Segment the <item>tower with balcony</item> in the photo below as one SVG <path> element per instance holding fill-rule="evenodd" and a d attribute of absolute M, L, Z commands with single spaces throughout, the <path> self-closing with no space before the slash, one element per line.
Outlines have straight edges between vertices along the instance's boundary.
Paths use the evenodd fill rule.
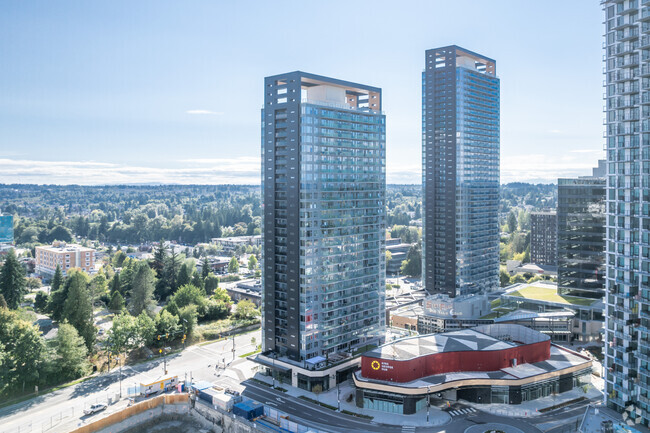
<path fill-rule="evenodd" d="M 454 297 L 488 292 L 499 287 L 499 229 L 498 225 L 500 128 L 500 82 L 496 74 L 496 61 L 485 56 L 456 46 L 447 46 L 426 51 L 423 77 L 423 140 L 422 144 L 423 188 L 423 285 L 430 294 L 440 294 Z"/>
<path fill-rule="evenodd" d="M 607 168 L 606 181 L 606 269 L 605 382 L 606 403 L 609 407 L 621 411 L 632 407 L 638 415 L 634 419 L 647 425 L 650 418 L 650 311 L 650 60 L 650 0 L 606 0 L 601 2 L 605 16 L 605 95 Z"/>
<path fill-rule="evenodd" d="M 299 365 L 351 353 L 357 348 L 382 341 L 385 323 L 385 117 L 382 112 L 381 89 L 297 71 L 266 78 L 262 124 L 263 260 L 263 349 L 274 356 Z"/>

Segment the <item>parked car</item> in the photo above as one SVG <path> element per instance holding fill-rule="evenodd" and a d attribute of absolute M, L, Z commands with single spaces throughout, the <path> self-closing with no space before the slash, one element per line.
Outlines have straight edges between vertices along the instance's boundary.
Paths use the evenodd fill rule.
<path fill-rule="evenodd" d="M 97 403 L 99 404 L 95 404 L 91 405 L 88 409 L 83 409 L 84 414 L 89 415 L 91 415 L 97 413 L 106 409 L 108 405 L 101 403 Z"/>

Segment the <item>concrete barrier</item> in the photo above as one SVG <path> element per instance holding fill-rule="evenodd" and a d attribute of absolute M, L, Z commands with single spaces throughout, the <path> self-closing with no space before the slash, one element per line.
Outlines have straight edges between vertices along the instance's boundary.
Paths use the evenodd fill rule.
<path fill-rule="evenodd" d="M 140 402 L 108 416 L 76 429 L 71 433 L 93 433 L 97 432 L 108 433 L 117 433 L 137 425 L 143 422 L 163 414 L 187 414 L 189 411 L 188 398 L 188 394 L 174 394 L 170 395 L 163 395 Z"/>

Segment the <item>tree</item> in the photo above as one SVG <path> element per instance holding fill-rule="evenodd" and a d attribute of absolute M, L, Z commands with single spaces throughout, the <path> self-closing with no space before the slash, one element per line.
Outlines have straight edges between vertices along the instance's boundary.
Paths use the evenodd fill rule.
<path fill-rule="evenodd" d="M 47 311 L 50 312 L 52 319 L 56 321 L 60 321 L 63 315 L 64 305 L 68 295 L 68 291 L 69 285 L 69 279 L 60 284 L 58 290 L 52 290 L 48 303 L 47 307 Z M 54 287 L 54 284 L 51 285 Z"/>
<path fill-rule="evenodd" d="M 0 293 L 4 297 L 9 309 L 17 309 L 20 305 L 24 296 L 27 292 L 26 281 L 23 268 L 17 259 L 14 250 L 10 249 L 0 270 Z"/>
<path fill-rule="evenodd" d="M 170 313 L 165 310 L 163 310 L 156 316 L 155 321 L 156 331 L 157 335 L 165 335 L 169 334 L 171 339 L 179 330 L 179 317 Z"/>
<path fill-rule="evenodd" d="M 30 323 L 20 319 L 14 311 L 5 308 L 0 310 L 0 359 L 0 392 L 7 390 L 15 390 L 30 388 L 39 383 L 41 368 L 44 361 L 45 347 L 44 343 L 40 336 L 40 331 Z"/>
<path fill-rule="evenodd" d="M 51 291 L 49 292 L 53 292 L 56 291 L 60 289 L 63 283 L 63 277 L 60 265 L 57 264 L 53 278 L 51 282 Z"/>
<path fill-rule="evenodd" d="M 507 220 L 507 227 L 509 232 L 512 233 L 516 230 L 518 223 L 517 224 L 517 219 L 514 213 L 514 212 L 511 211 L 508 215 Z"/>
<path fill-rule="evenodd" d="M 388 250 L 387 249 L 385 253 L 386 259 L 386 264 L 388 264 L 392 259 L 392 253 Z"/>
<path fill-rule="evenodd" d="M 137 329 L 139 344 L 147 346 L 153 344 L 156 331 L 156 325 L 153 319 L 147 314 L 144 312 L 138 316 L 137 321 Z"/>
<path fill-rule="evenodd" d="M 212 295 L 218 287 L 219 283 L 219 278 L 212 273 L 210 273 L 204 280 L 204 287 L 205 291 L 208 296 Z"/>
<path fill-rule="evenodd" d="M 192 276 L 191 283 L 193 285 L 200 288 L 204 288 L 204 281 L 201 275 L 199 272 L 195 270 Z"/>
<path fill-rule="evenodd" d="M 113 256 L 112 261 L 112 263 L 114 267 L 119 268 L 123 266 L 124 262 L 127 258 L 127 254 L 120 250 Z"/>
<path fill-rule="evenodd" d="M 111 295 L 114 295 L 114 293 L 121 293 L 121 286 L 120 282 L 119 273 L 115 273 L 110 283 L 110 291 Z"/>
<path fill-rule="evenodd" d="M 39 312 L 46 312 L 49 299 L 49 296 L 44 292 L 40 291 L 36 294 L 35 298 L 34 305 L 35 310 Z"/>
<path fill-rule="evenodd" d="M 88 370 L 88 363 L 86 359 L 87 349 L 83 338 L 79 336 L 78 332 L 74 327 L 67 323 L 63 323 L 59 326 L 56 340 L 57 344 L 56 349 L 57 358 L 56 362 L 62 379 L 67 380 L 71 380 L 84 375 Z"/>
<path fill-rule="evenodd" d="M 84 340 L 88 349 L 91 349 L 95 340 L 96 330 L 94 325 L 92 305 L 88 288 L 88 277 L 80 271 L 75 270 L 71 270 L 66 283 L 68 287 L 68 295 L 65 301 L 63 311 L 62 317 L 68 321 L 70 325 L 74 326 L 79 334 Z"/>
<path fill-rule="evenodd" d="M 100 272 L 92 278 L 89 287 L 91 298 L 94 301 L 102 296 L 106 294 L 107 288 L 107 281 L 105 276 L 102 271 Z"/>
<path fill-rule="evenodd" d="M 154 298 L 155 282 L 154 272 L 148 265 L 146 262 L 138 262 L 133 279 L 133 286 L 129 305 L 129 309 L 132 315 L 136 316 L 143 312 L 152 313 L 155 306 Z"/>
<path fill-rule="evenodd" d="M 26 284 L 29 290 L 36 290 L 42 286 L 41 280 L 38 278 L 27 278 Z"/>
<path fill-rule="evenodd" d="M 153 261 L 152 263 L 152 267 L 155 271 L 158 279 L 162 279 L 167 255 L 164 245 L 164 240 L 160 240 L 159 244 L 154 253 Z"/>
<path fill-rule="evenodd" d="M 176 287 L 181 287 L 183 286 L 191 283 L 191 276 L 189 267 L 187 263 L 183 263 L 180 268 L 177 278 L 176 285 Z"/>
<path fill-rule="evenodd" d="M 403 275 L 406 275 L 412 277 L 418 277 L 421 275 L 422 267 L 422 262 L 421 247 L 419 243 L 411 246 L 407 254 L 407 258 L 402 263 L 400 271 Z"/>
<path fill-rule="evenodd" d="M 175 304 L 177 308 L 181 309 L 189 305 L 193 305 L 200 306 L 206 303 L 204 290 L 190 284 L 188 284 L 179 288 L 177 292 L 171 297 L 169 303 Z"/>
<path fill-rule="evenodd" d="M 233 256 L 230 261 L 228 267 L 228 272 L 232 274 L 237 274 L 239 271 L 239 263 L 236 257 L 234 256 Z"/>
<path fill-rule="evenodd" d="M 205 280 L 210 274 L 210 270 L 211 270 L 209 262 L 207 256 L 206 256 L 203 261 L 202 264 L 202 278 Z"/>
<path fill-rule="evenodd" d="M 163 271 L 163 277 L 158 282 L 156 286 L 156 294 L 159 299 L 164 300 L 171 294 L 175 292 L 178 287 L 177 284 L 177 277 L 180 266 L 180 259 L 178 254 L 172 249 L 172 251 L 165 261 L 165 265 Z"/>
<path fill-rule="evenodd" d="M 194 305 L 189 305 L 184 307 L 179 310 L 179 323 L 184 334 L 189 338 L 192 334 L 196 326 L 197 322 L 197 307 Z"/>
<path fill-rule="evenodd" d="M 217 301 L 213 299 L 209 299 L 204 305 L 197 307 L 198 316 L 201 321 L 215 320 L 219 320 L 227 318 L 230 313 L 230 304 L 222 301 Z"/>
<path fill-rule="evenodd" d="M 125 303 L 124 299 L 120 293 L 119 291 L 114 291 L 108 306 L 109 310 L 115 312 L 120 312 L 124 307 Z"/>
<path fill-rule="evenodd" d="M 0 296 L 0 310 L 4 309 L 8 309 L 8 306 L 4 297 L 1 293 Z"/>
<path fill-rule="evenodd" d="M 256 307 L 251 301 L 247 300 L 240 300 L 236 306 L 235 313 L 235 317 L 242 320 L 251 319 L 258 316 L 259 312 Z"/>
<path fill-rule="evenodd" d="M 228 304 L 232 304 L 232 301 L 226 289 L 219 287 L 213 292 L 212 299 L 216 300 L 217 301 L 221 301 Z"/>
<path fill-rule="evenodd" d="M 127 313 L 123 313 L 114 317 L 112 326 L 108 333 L 107 342 L 110 348 L 112 354 L 117 355 L 136 347 L 138 339 L 138 332 L 137 319 Z"/>
<path fill-rule="evenodd" d="M 510 283 L 512 284 L 521 283 L 525 283 L 526 281 L 522 274 L 517 274 L 510 278 Z"/>
<path fill-rule="evenodd" d="M 507 271 L 506 271 L 502 269 L 501 268 L 499 276 L 500 278 L 500 286 L 502 287 L 506 287 L 510 282 L 510 276 Z"/>
<path fill-rule="evenodd" d="M 248 261 L 248 268 L 250 271 L 254 271 L 257 267 L 258 262 L 256 257 L 254 256 L 256 255 L 250 255 Z"/>

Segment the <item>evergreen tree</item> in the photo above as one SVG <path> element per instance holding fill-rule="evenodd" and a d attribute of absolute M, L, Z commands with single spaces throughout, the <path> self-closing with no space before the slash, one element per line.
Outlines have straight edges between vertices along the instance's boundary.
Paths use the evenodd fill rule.
<path fill-rule="evenodd" d="M 1 293 L 0 296 L 0 310 L 4 309 L 8 309 L 8 306 L 4 297 Z"/>
<path fill-rule="evenodd" d="M 114 291 L 109 304 L 109 310 L 116 312 L 120 311 L 124 308 L 125 302 L 119 291 Z"/>
<path fill-rule="evenodd" d="M 121 291 L 121 286 L 120 282 L 119 273 L 115 273 L 111 281 L 110 286 L 110 292 L 112 296 L 116 293 L 120 293 Z"/>
<path fill-rule="evenodd" d="M 72 270 L 69 274 L 66 283 L 68 286 L 68 295 L 64 303 L 63 316 L 77 331 L 84 340 L 87 348 L 91 349 L 95 340 L 95 336 L 96 330 L 94 326 L 93 313 L 92 305 L 88 288 L 88 277 L 80 271 Z"/>
<path fill-rule="evenodd" d="M 207 257 L 205 257 L 202 264 L 202 278 L 205 280 L 207 278 L 210 273 L 210 265 Z"/>
<path fill-rule="evenodd" d="M 422 263 L 421 246 L 418 242 L 417 244 L 411 246 L 407 254 L 407 258 L 402 262 L 401 269 L 401 273 L 408 276 L 413 277 L 420 277 L 422 269 Z"/>
<path fill-rule="evenodd" d="M 67 298 L 69 286 L 69 278 L 58 284 L 60 288 L 52 291 L 47 305 L 47 310 L 51 315 L 52 319 L 56 321 L 60 321 L 63 315 L 64 305 Z"/>
<path fill-rule="evenodd" d="M 137 316 L 144 312 L 152 314 L 155 304 L 154 300 L 155 280 L 154 271 L 150 268 L 146 262 L 139 262 L 136 268 L 133 279 L 133 286 L 130 299 L 129 308 L 132 315 Z"/>
<path fill-rule="evenodd" d="M 2 294 L 7 304 L 9 309 L 17 309 L 22 301 L 24 296 L 27 292 L 26 281 L 24 270 L 16 257 L 14 250 L 12 248 L 7 255 L 0 271 L 0 294 Z"/>
<path fill-rule="evenodd" d="M 155 249 L 152 265 L 152 267 L 156 273 L 156 277 L 159 279 L 162 279 L 167 255 L 166 251 L 164 247 L 164 240 L 161 240 L 158 247 Z"/>
<path fill-rule="evenodd" d="M 191 276 L 189 267 L 187 263 L 183 263 L 180 268 L 177 278 L 176 285 L 176 287 L 181 287 L 183 286 L 191 283 Z"/>
<path fill-rule="evenodd" d="M 512 233 L 516 230 L 518 224 L 517 221 L 515 214 L 511 211 L 508 215 L 507 220 L 507 227 L 509 232 Z"/>
<path fill-rule="evenodd" d="M 191 284 L 195 286 L 203 289 L 204 287 L 204 281 L 201 275 L 195 270 L 192 276 Z"/>
<path fill-rule="evenodd" d="M 211 296 L 218 287 L 219 283 L 219 278 L 212 273 L 210 273 L 204 280 L 204 287 L 205 291 L 208 296 Z"/>

